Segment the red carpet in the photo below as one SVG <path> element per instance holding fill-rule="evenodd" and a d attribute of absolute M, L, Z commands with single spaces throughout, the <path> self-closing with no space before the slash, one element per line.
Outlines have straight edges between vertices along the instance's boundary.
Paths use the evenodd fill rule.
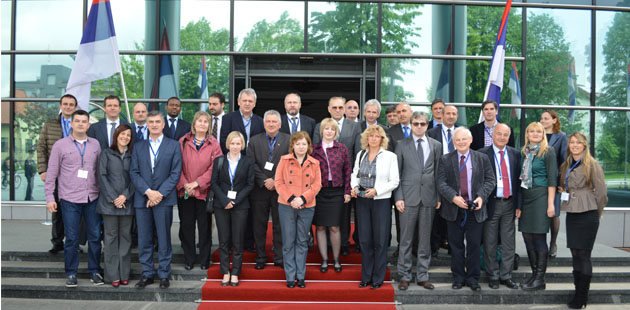
<path fill-rule="evenodd" d="M 220 283 L 222 279 L 219 268 L 218 250 L 214 252 L 212 257 L 213 265 L 208 270 L 208 280 L 202 289 L 202 302 L 198 309 L 234 308 L 243 309 L 294 309 L 298 307 L 305 310 L 316 309 L 341 309 L 345 310 L 360 309 L 394 309 L 394 287 L 386 282 L 380 289 L 358 288 L 358 284 L 361 279 L 361 254 L 353 252 L 354 246 L 350 248 L 352 254 L 340 257 L 343 268 L 342 273 L 336 273 L 332 267 L 332 254 L 329 255 L 330 266 L 328 272 L 320 273 L 319 266 L 321 259 L 316 245 L 310 250 L 307 257 L 306 288 L 287 288 L 283 268 L 273 266 L 273 254 L 271 250 L 271 223 L 269 224 L 267 241 L 268 263 L 264 270 L 255 270 L 255 253 L 245 252 L 239 287 L 222 287 Z M 390 281 L 390 274 L 388 269 L 385 281 Z"/>

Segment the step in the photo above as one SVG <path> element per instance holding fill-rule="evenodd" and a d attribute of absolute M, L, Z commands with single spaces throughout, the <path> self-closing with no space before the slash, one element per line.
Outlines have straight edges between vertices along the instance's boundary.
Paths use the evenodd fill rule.
<path fill-rule="evenodd" d="M 37 251 L 2 251 L 1 258 L 2 261 L 28 261 L 51 262 L 63 262 L 64 258 L 63 251 L 56 254 L 51 254 L 46 251 L 41 252 Z M 174 263 L 184 263 L 184 257 L 183 252 L 180 247 L 179 249 L 173 248 L 172 261 Z M 138 253 L 136 249 L 132 249 L 131 254 L 131 262 L 138 261 Z M 79 253 L 79 261 L 87 261 L 87 253 Z M 154 251 L 154 258 L 157 262 L 157 253 Z M 103 258 L 103 255 L 101 255 L 101 262 Z"/>

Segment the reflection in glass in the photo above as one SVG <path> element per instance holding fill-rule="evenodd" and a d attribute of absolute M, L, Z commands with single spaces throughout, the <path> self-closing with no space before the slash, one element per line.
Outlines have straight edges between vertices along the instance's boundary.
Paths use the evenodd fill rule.
<path fill-rule="evenodd" d="M 2 181 L 1 184 L 1 197 L 2 201 L 10 199 L 9 175 L 10 175 L 9 151 L 10 151 L 9 145 L 10 123 L 10 102 L 2 101 L 1 104 L 1 109 L 0 113 L 2 130 L 1 133 L 1 141 L 0 152 L 1 150 L 0 160 L 2 161 L 1 166 Z"/>
<path fill-rule="evenodd" d="M 73 64 L 73 59 L 68 55 L 16 55 L 15 86 L 16 97 L 35 98 L 58 98 L 65 93 L 65 89 L 68 81 Z M 55 84 L 50 86 L 47 82 L 52 78 L 49 76 L 55 76 Z"/>
<path fill-rule="evenodd" d="M 145 32 L 145 23 L 147 11 L 146 6 L 156 6 L 155 0 L 143 1 L 134 0 L 121 2 L 117 1 L 110 1 L 111 8 L 118 46 L 120 50 L 144 50 L 145 36 L 152 35 L 154 37 L 155 33 L 150 34 Z M 78 47 L 80 41 L 76 41 L 73 50 Z M 88 3 L 88 15 L 91 5 L 91 0 Z M 80 20 L 82 15 L 76 16 Z M 154 21 L 152 25 L 156 23 Z"/>
<path fill-rule="evenodd" d="M 10 69 L 11 71 L 10 62 L 10 56 L 8 55 L 2 55 L 1 58 L 1 65 L 2 73 L 1 77 L 2 83 L 1 85 L 2 89 L 1 96 L 4 97 L 9 97 L 10 95 Z"/>
<path fill-rule="evenodd" d="M 82 18 L 82 6 L 76 1 L 68 0 L 50 1 L 42 0 L 40 1 L 35 0 L 31 1 L 17 1 L 16 8 L 16 49 L 38 50 L 70 50 L 77 49 L 81 39 L 83 29 Z"/>
<path fill-rule="evenodd" d="M 377 39 L 378 27 L 378 7 L 376 3 L 331 2 L 309 2 L 309 52 L 352 53 L 376 53 L 378 45 Z M 382 40 L 388 40 L 386 37 Z"/>
<path fill-rule="evenodd" d="M 431 24 L 431 5 L 413 4 L 392 4 L 384 3 L 382 11 L 383 16 L 382 29 L 382 49 L 383 53 L 403 54 L 431 54 L 432 35 Z"/>
<path fill-rule="evenodd" d="M 241 51 L 270 52 L 299 52 L 304 50 L 304 2 L 298 2 L 266 1 L 235 1 L 235 21 L 234 25 L 235 37 L 235 49 Z M 239 18 L 244 16 L 251 17 L 258 17 L 255 19 Z"/>
<path fill-rule="evenodd" d="M 2 21 L 2 42 L 1 40 L 2 49 L 7 50 L 11 49 L 11 17 L 12 1 L 1 1 Z"/>
<path fill-rule="evenodd" d="M 630 116 L 626 113 L 602 111 L 597 111 L 596 116 L 599 125 L 596 127 L 595 146 L 595 154 L 593 154 L 603 168 L 608 189 L 608 193 L 609 201 L 607 207 L 628 207 L 628 201 L 630 198 L 630 173 L 628 165 L 630 141 L 629 120 Z"/>
<path fill-rule="evenodd" d="M 198 55 L 192 56 L 180 56 L 180 61 L 181 71 L 179 84 L 180 86 L 180 98 L 186 98 L 197 99 L 201 98 L 201 90 L 198 85 L 198 81 L 202 57 Z M 229 89 L 229 56 L 205 56 L 207 72 L 207 81 L 208 95 L 217 92 L 224 94 L 227 100 Z M 198 103 L 184 103 L 182 107 L 182 117 L 188 121 L 192 121 L 195 112 L 199 111 L 200 107 Z"/>
<path fill-rule="evenodd" d="M 385 102 L 398 102 L 402 101 L 417 102 L 424 102 L 431 101 L 433 96 L 431 75 L 425 73 L 431 72 L 431 60 L 421 59 L 423 60 L 391 58 L 393 59 L 383 59 L 381 62 L 381 100 Z"/>
<path fill-rule="evenodd" d="M 203 1 L 195 0 L 193 1 L 183 1 L 181 4 L 181 15 L 180 46 L 181 50 L 190 51 L 229 51 L 230 6 L 230 1 Z M 207 13 L 212 12 L 212 14 Z"/>
<path fill-rule="evenodd" d="M 467 30 L 467 41 L 466 55 L 478 55 L 489 56 L 493 53 L 500 24 L 488 21 L 501 21 L 504 7 L 480 6 L 469 6 L 467 9 L 467 19 L 468 23 Z M 521 8 L 511 8 L 506 37 L 506 56 L 522 56 L 522 21 Z"/>

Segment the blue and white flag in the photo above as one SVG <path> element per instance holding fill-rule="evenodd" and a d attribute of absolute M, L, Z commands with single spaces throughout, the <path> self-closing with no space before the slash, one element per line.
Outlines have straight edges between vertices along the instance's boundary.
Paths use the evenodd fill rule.
<path fill-rule="evenodd" d="M 75 60 L 75 62 L 66 87 L 66 93 L 74 95 L 77 99 L 79 108 L 85 110 L 89 110 L 89 104 L 91 88 L 91 82 L 109 77 L 116 73 L 121 72 L 120 58 L 111 10 L 110 0 L 93 0 L 92 4 Z"/>
<path fill-rule="evenodd" d="M 206 99 L 206 101 L 209 97 L 207 85 L 207 73 L 205 60 L 205 56 L 202 56 L 200 70 L 198 80 L 198 85 L 200 88 L 200 99 Z M 203 102 L 200 106 L 200 111 L 207 111 L 209 104 L 208 102 Z"/>
<path fill-rule="evenodd" d="M 573 57 L 571 57 L 568 72 L 568 87 L 569 105 L 576 106 L 576 87 L 575 62 Z M 575 117 L 574 110 L 569 110 L 568 117 L 568 122 L 573 124 Z"/>
<path fill-rule="evenodd" d="M 521 98 L 521 94 L 520 81 L 519 81 L 517 68 L 515 62 L 512 62 L 512 69 L 510 74 L 510 78 L 508 88 L 511 92 L 511 104 L 522 104 Z M 511 117 L 514 118 L 520 118 L 520 109 L 515 108 L 512 110 Z"/>

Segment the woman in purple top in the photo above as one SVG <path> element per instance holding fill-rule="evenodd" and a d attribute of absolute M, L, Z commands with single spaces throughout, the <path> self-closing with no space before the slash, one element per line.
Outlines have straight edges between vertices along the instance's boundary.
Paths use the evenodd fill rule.
<path fill-rule="evenodd" d="M 344 204 L 350 202 L 350 185 L 351 167 L 350 156 L 346 146 L 334 140 L 339 136 L 339 128 L 336 121 L 331 118 L 326 118 L 321 122 L 320 131 L 322 142 L 314 144 L 312 156 L 320 162 L 322 182 L 322 189 L 317 196 L 315 212 L 313 224 L 317 225 L 317 242 L 322 259 L 320 272 L 328 272 L 328 260 L 326 230 L 327 226 L 330 233 L 330 240 L 332 247 L 335 272 L 341 272 L 342 268 L 339 259 L 341 240 L 339 227 L 341 222 Z"/>

